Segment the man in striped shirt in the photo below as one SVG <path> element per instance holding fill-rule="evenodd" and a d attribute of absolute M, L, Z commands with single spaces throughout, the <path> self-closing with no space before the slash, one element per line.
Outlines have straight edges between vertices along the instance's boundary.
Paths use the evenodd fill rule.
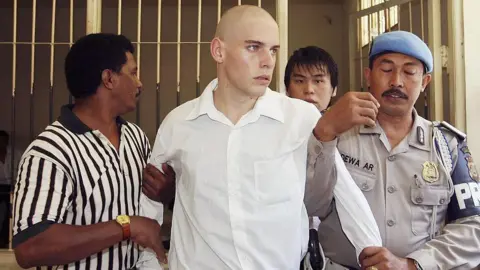
<path fill-rule="evenodd" d="M 139 127 L 119 117 L 135 109 L 142 85 L 137 76 L 137 67 L 133 56 L 134 48 L 130 41 L 123 36 L 110 34 L 92 34 L 82 38 L 73 45 L 66 58 L 65 65 L 66 82 L 70 92 L 75 99 L 75 105 L 67 105 L 62 108 L 60 117 L 35 139 L 23 154 L 14 193 L 14 210 L 13 245 L 18 263 L 25 268 L 40 266 L 57 266 L 61 269 L 133 269 L 140 255 L 139 245 L 153 249 L 159 258 L 164 259 L 159 222 L 141 216 L 140 204 L 148 200 L 142 193 L 142 173 L 150 154 L 150 145 L 147 137 Z"/>

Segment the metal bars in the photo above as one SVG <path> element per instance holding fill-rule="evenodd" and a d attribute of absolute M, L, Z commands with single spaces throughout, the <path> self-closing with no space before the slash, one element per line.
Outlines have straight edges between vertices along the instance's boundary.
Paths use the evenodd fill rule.
<path fill-rule="evenodd" d="M 35 76 L 34 72 L 35 66 L 35 45 L 36 37 L 35 39 L 36 29 L 36 11 L 37 1 L 33 0 L 32 5 L 32 23 L 31 46 L 31 71 L 30 76 L 31 80 L 30 99 L 30 123 L 29 130 L 30 130 L 29 134 L 30 140 L 33 140 L 34 134 L 34 98 Z"/>
<path fill-rule="evenodd" d="M 177 72 L 176 76 L 177 80 L 177 106 L 180 105 L 180 88 L 181 62 L 181 44 L 179 43 L 181 40 L 181 0 L 178 0 L 178 4 L 177 9 L 178 13 L 177 14 Z"/>
<path fill-rule="evenodd" d="M 196 97 L 200 96 L 200 59 L 201 31 L 201 25 L 202 19 L 201 21 L 202 15 L 202 0 L 198 0 L 198 10 L 197 29 L 197 56 L 196 75 Z"/>
<path fill-rule="evenodd" d="M 56 11 L 56 0 L 52 0 L 52 4 L 51 33 L 50 57 L 50 82 L 49 103 L 49 122 L 51 123 L 53 119 L 53 105 L 54 77 L 54 47 L 53 43 L 55 40 L 55 33 Z"/>
<path fill-rule="evenodd" d="M 141 31 L 142 11 L 142 0 L 138 0 L 137 15 L 137 42 L 141 42 Z M 138 78 L 140 78 L 141 70 L 141 44 L 137 44 L 137 49 L 136 47 L 137 55 L 137 74 Z M 139 126 L 140 124 L 140 109 L 141 103 L 137 101 L 136 116 L 136 122 Z"/>
<path fill-rule="evenodd" d="M 156 77 L 156 129 L 158 130 L 161 121 L 160 114 L 160 77 L 161 79 L 160 73 L 161 61 L 160 63 L 161 57 L 161 44 L 160 46 L 161 38 L 161 31 L 162 9 L 162 0 L 158 0 L 157 13 L 157 59 L 156 64 L 157 68 Z"/>

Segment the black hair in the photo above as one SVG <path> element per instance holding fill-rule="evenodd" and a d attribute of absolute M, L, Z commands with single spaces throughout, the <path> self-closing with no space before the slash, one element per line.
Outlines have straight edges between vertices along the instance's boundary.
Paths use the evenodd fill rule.
<path fill-rule="evenodd" d="M 4 130 L 0 130 L 0 139 L 1 137 L 6 138 L 7 143 L 8 143 L 10 135 L 9 137 L 9 134 Z"/>
<path fill-rule="evenodd" d="M 129 39 L 122 35 L 103 33 L 96 33 L 87 35 L 81 38 L 73 44 L 65 59 L 65 73 L 67 86 L 72 96 L 76 98 L 85 98 L 95 94 L 101 82 L 101 75 L 104 70 L 108 69 L 118 73 L 127 61 L 126 52 L 134 53 L 134 49 L 133 45 Z"/>
<path fill-rule="evenodd" d="M 321 48 L 314 46 L 308 46 L 296 50 L 290 57 L 286 66 L 284 78 L 284 83 L 287 89 L 288 89 L 290 83 L 292 72 L 295 67 L 302 68 L 308 68 L 316 67 L 320 69 L 326 69 L 330 77 L 331 84 L 334 89 L 338 86 L 338 68 L 336 63 L 333 58 L 328 52 Z"/>

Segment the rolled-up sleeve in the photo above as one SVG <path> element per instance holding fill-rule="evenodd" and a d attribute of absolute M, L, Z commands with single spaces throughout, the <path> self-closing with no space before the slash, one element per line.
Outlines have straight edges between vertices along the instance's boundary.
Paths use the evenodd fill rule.
<path fill-rule="evenodd" d="M 328 215 L 332 209 L 333 191 L 337 181 L 335 173 L 335 150 L 336 152 L 337 139 L 327 142 L 322 142 L 318 140 L 312 135 L 309 140 L 308 147 L 308 151 L 307 176 L 304 202 L 309 216 L 316 216 L 321 219 Z"/>

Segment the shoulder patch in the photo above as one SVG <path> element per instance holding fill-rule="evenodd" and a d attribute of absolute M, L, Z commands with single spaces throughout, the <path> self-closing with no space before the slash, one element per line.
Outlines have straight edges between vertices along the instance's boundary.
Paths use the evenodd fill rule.
<path fill-rule="evenodd" d="M 461 131 L 456 128 L 452 125 L 445 121 L 441 121 L 441 122 L 436 121 L 432 123 L 434 124 L 434 126 L 441 128 L 447 129 L 448 130 L 454 134 L 455 134 L 459 141 L 463 141 L 466 139 L 467 135 Z"/>
<path fill-rule="evenodd" d="M 468 148 L 466 140 L 458 145 L 458 159 L 452 175 L 452 179 L 454 187 L 454 193 L 448 209 L 448 216 L 451 221 L 461 218 L 476 215 L 480 215 L 480 177 L 475 165 L 473 158 Z"/>

